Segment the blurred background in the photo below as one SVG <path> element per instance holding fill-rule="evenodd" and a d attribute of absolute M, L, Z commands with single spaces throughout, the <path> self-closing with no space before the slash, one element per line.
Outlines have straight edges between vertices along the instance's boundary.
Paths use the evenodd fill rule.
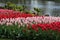
<path fill-rule="evenodd" d="M 11 2 L 16 4 L 17 6 L 22 5 L 27 6 L 27 10 L 35 11 L 32 9 L 34 8 L 39 8 L 43 10 L 42 13 L 43 14 L 49 14 L 51 16 L 60 16 L 60 0 L 0 0 L 0 6 L 3 7 L 6 5 L 6 2 Z"/>

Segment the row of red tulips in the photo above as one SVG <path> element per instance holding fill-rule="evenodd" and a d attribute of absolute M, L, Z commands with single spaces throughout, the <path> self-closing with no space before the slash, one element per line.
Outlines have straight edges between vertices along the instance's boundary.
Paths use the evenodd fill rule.
<path fill-rule="evenodd" d="M 23 12 L 22 13 L 18 11 L 9 10 L 5 9 L 0 9 L 0 19 L 3 18 L 12 18 L 23 17 L 32 17 L 34 15 L 28 14 L 27 14 Z"/>
<path fill-rule="evenodd" d="M 30 14 L 22 14 L 18 13 L 14 14 L 13 13 L 9 14 L 0 14 L 0 19 L 3 18 L 13 18 L 24 17 L 32 17 L 32 15 Z"/>
<path fill-rule="evenodd" d="M 60 32 L 60 22 L 52 22 L 54 23 L 44 24 L 33 24 L 32 27 L 35 31 L 39 31 L 38 30 L 40 27 L 44 32 L 44 30 L 48 31 L 46 30 L 51 30 Z M 28 27 L 29 29 L 29 26 Z"/>

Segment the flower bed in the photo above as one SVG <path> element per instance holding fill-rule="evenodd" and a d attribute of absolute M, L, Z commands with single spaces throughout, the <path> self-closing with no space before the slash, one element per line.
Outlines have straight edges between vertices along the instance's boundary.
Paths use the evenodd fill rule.
<path fill-rule="evenodd" d="M 25 14 L 24 13 L 22 14 L 20 12 L 16 12 L 12 10 L 12 11 L 11 10 L 9 11 L 9 10 L 6 11 L 5 9 L 4 11 L 0 11 L 0 38 L 8 38 L 8 39 L 13 39 L 13 40 L 60 40 L 60 17 L 33 16 L 29 14 Z M 2 13 L 2 12 L 4 12 Z M 1 9 L 2 10 L 2 9 Z M 6 13 L 5 13 L 6 12 Z M 8 13 L 7 13 L 8 12 Z"/>
<path fill-rule="evenodd" d="M 34 40 L 38 39 L 38 40 L 44 40 L 45 39 L 45 40 L 48 40 L 51 39 L 51 40 L 60 39 L 60 21 L 58 19 L 60 19 L 59 17 L 56 17 L 57 19 L 55 19 L 55 17 L 52 18 L 51 16 L 52 19 L 49 19 L 50 17 L 27 17 L 26 19 L 25 17 L 18 17 L 18 18 L 7 18 L 5 19 L 3 18 L 3 19 L 0 19 L 0 25 L 1 27 L 0 27 L 0 36 L 1 38 L 11 38 L 11 39 L 15 39 L 16 38 L 16 40 L 19 39 L 19 40 L 32 40 L 33 39 Z M 45 21 L 46 18 L 46 21 Z M 38 20 L 38 19 L 40 19 Z M 48 19 L 49 19 L 49 20 Z M 54 20 L 53 19 L 54 19 Z M 53 20 L 53 21 L 52 20 Z M 58 38 L 57 38 L 58 37 Z"/>

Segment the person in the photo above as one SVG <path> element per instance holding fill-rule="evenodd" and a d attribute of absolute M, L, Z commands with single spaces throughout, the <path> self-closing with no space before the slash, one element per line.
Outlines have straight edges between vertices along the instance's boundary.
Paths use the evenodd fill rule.
<path fill-rule="evenodd" d="M 44 16 L 49 16 L 49 14 L 44 14 Z"/>

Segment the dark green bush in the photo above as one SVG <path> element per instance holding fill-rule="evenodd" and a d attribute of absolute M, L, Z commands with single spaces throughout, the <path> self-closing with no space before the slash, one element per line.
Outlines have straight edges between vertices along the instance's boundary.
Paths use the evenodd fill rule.
<path fill-rule="evenodd" d="M 37 15 L 42 15 L 42 9 L 38 8 L 34 8 L 34 11 L 36 11 Z"/>
<path fill-rule="evenodd" d="M 7 2 L 5 6 L 6 9 L 10 9 L 18 11 L 23 11 L 24 7 L 21 5 L 22 6 L 17 6 L 16 4 L 9 2 Z"/>

